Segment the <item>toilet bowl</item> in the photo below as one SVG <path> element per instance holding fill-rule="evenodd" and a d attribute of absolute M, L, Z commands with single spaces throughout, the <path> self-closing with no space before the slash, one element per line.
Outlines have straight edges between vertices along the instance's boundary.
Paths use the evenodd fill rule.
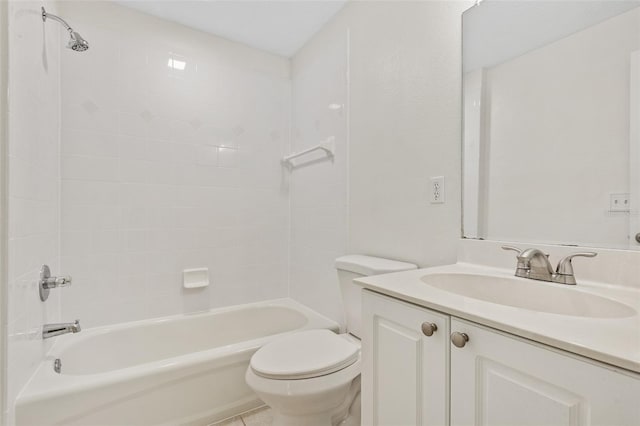
<path fill-rule="evenodd" d="M 311 330 L 290 334 L 265 345 L 253 355 L 245 376 L 246 382 L 266 404 L 273 409 L 275 426 L 360 426 L 360 420 L 360 334 L 361 318 L 360 287 L 353 283 L 353 278 L 414 269 L 418 266 L 408 263 L 360 255 L 338 257 L 336 262 L 345 311 L 348 334 L 337 334 L 327 330 Z"/>
<path fill-rule="evenodd" d="M 265 345 L 271 352 L 264 352 L 255 354 L 245 376 L 247 383 L 267 405 L 273 409 L 275 424 L 281 426 L 323 426 L 341 424 L 348 416 L 359 419 L 359 412 L 351 413 L 351 406 L 360 392 L 360 345 L 358 340 L 348 335 L 339 335 L 327 330 L 312 330 L 294 334 L 278 341 L 277 345 Z M 277 360 L 267 358 L 275 355 L 279 351 L 283 351 Z M 271 371 L 265 372 L 267 366 L 271 367 Z M 300 365 L 299 360 L 308 361 Z"/>

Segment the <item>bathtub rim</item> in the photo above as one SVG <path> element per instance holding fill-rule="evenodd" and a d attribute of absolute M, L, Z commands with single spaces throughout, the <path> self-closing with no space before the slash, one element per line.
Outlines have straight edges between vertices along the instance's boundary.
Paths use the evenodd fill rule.
<path fill-rule="evenodd" d="M 133 380 L 151 376 L 160 370 L 166 373 L 205 364 L 213 359 L 221 359 L 220 355 L 230 355 L 234 357 L 240 357 L 247 352 L 255 350 L 280 335 L 305 330 L 323 328 L 337 332 L 341 329 L 336 322 L 314 311 L 308 307 L 290 298 L 282 298 L 218 308 L 213 308 L 209 310 L 134 321 L 123 323 L 100 326 L 83 330 L 84 334 L 69 335 L 58 337 L 34 374 L 16 397 L 16 406 L 47 398 L 54 397 L 66 392 L 87 391 L 105 386 L 117 384 L 125 380 Z M 307 323 L 301 327 L 283 332 L 191 353 L 110 371 L 79 375 L 69 375 L 54 373 L 53 362 L 68 347 L 77 344 L 78 339 L 84 339 L 122 329 L 133 328 L 137 326 L 154 324 L 245 309 L 256 307 L 282 307 L 295 310 L 307 317 Z"/>

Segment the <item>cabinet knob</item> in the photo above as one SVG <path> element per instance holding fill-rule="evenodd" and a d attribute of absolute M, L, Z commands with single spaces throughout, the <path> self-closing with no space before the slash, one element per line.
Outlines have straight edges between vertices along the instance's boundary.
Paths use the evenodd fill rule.
<path fill-rule="evenodd" d="M 451 335 L 451 341 L 456 347 L 460 348 L 464 347 L 469 340 L 469 336 L 466 333 L 454 332 Z"/>
<path fill-rule="evenodd" d="M 424 322 L 421 327 L 423 334 L 427 336 L 432 336 L 437 330 L 437 325 L 434 323 Z"/>

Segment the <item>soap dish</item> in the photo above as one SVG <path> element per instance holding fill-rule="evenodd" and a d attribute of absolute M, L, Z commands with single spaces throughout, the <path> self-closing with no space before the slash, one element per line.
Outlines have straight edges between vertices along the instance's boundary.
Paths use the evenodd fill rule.
<path fill-rule="evenodd" d="M 183 284 L 184 288 L 199 288 L 209 286 L 208 268 L 197 268 L 195 269 L 187 269 L 183 270 Z"/>

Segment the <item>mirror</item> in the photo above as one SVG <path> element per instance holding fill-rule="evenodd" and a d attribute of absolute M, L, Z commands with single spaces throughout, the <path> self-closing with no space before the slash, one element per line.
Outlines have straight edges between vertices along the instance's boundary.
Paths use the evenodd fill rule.
<path fill-rule="evenodd" d="M 640 3 L 636 1 L 513 1 L 485 0 L 463 14 L 463 236 L 470 238 L 615 248 L 640 250 L 640 191 Z"/>

